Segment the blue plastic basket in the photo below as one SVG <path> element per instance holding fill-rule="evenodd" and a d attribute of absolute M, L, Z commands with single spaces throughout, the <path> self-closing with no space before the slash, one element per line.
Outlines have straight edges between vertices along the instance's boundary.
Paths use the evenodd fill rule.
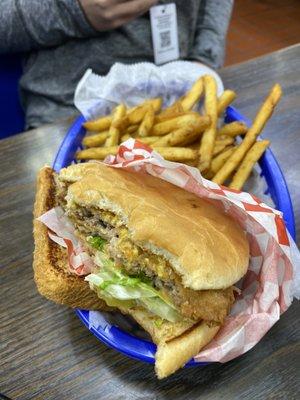
<path fill-rule="evenodd" d="M 156 345 L 149 341 L 137 337 L 124 331 L 117 326 L 108 321 L 105 325 L 97 328 L 90 325 L 89 320 L 89 311 L 83 310 L 76 310 L 76 314 L 88 329 L 100 340 L 109 346 L 132 358 L 149 363 L 154 363 L 155 359 Z M 268 149 L 259 162 L 263 175 L 267 183 L 268 189 L 268 193 L 271 197 L 277 209 L 283 212 L 284 220 L 291 235 L 295 240 L 295 223 L 292 205 L 287 185 L 282 172 L 272 152 Z M 54 170 L 58 171 L 74 162 L 75 152 L 82 148 L 81 143 L 85 134 L 85 130 L 82 125 L 85 120 L 82 116 L 77 118 L 67 133 L 56 156 L 53 166 Z M 231 106 L 226 109 L 225 122 L 243 121 L 250 126 L 250 122 Z M 209 363 L 201 363 L 197 362 L 192 359 L 185 366 L 203 366 Z"/>

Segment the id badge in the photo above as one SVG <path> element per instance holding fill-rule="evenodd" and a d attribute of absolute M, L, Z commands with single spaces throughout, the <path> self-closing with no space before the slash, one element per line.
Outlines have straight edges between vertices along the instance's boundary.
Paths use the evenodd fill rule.
<path fill-rule="evenodd" d="M 176 4 L 171 2 L 170 4 L 154 6 L 150 8 L 150 13 L 152 37 L 155 64 L 159 65 L 179 58 L 178 29 L 177 21 Z"/>

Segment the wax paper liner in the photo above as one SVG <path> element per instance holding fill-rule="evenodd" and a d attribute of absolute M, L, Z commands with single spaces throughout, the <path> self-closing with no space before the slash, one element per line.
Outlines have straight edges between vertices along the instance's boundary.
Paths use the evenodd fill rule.
<path fill-rule="evenodd" d="M 104 161 L 116 168 L 130 168 L 140 172 L 144 172 L 165 180 L 207 200 L 228 214 L 240 224 L 247 234 L 250 246 L 250 261 L 248 271 L 240 283 L 241 293 L 234 304 L 230 314 L 214 340 L 195 357 L 195 361 L 213 361 L 226 362 L 244 353 L 253 347 L 275 323 L 290 305 L 294 296 L 299 298 L 299 288 L 300 254 L 285 226 L 281 212 L 270 207 L 253 195 L 224 187 L 203 178 L 197 169 L 181 164 L 167 161 L 149 147 L 130 138 L 120 146 L 117 156 L 108 156 Z"/>
<path fill-rule="evenodd" d="M 54 242 L 67 249 L 69 267 L 71 272 L 77 275 L 82 276 L 89 274 L 94 266 L 94 262 L 86 251 L 80 240 L 78 240 L 75 234 L 75 229 L 71 221 L 67 217 L 61 207 L 54 207 L 36 219 L 48 227 L 48 235 Z"/>
<path fill-rule="evenodd" d="M 210 68 L 200 63 L 196 63 L 185 61 L 176 61 L 160 66 L 156 66 L 151 63 L 139 63 L 128 65 L 118 63 L 114 64 L 107 75 L 103 76 L 99 76 L 88 69 L 77 86 L 74 98 L 74 104 L 86 119 L 93 119 L 102 115 L 108 114 L 117 104 L 123 102 L 129 107 L 134 106 L 146 99 L 152 97 L 162 97 L 164 106 L 168 105 L 184 94 L 199 77 L 205 74 L 213 75 L 216 79 L 219 96 L 223 91 L 223 84 L 221 79 L 217 73 Z"/>

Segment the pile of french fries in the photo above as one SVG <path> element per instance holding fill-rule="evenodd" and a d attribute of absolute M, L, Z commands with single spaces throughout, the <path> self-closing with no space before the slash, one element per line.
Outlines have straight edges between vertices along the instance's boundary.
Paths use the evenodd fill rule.
<path fill-rule="evenodd" d="M 275 84 L 257 113 L 252 124 L 249 128 L 242 122 L 233 122 L 221 126 L 220 122 L 227 107 L 236 97 L 235 91 L 225 90 L 221 96 L 217 97 L 217 85 L 215 79 L 209 75 L 205 75 L 197 80 L 186 94 L 177 100 L 167 108 L 162 109 L 162 98 L 149 99 L 132 108 L 127 108 L 124 104 L 120 104 L 108 115 L 83 124 L 88 133 L 83 140 L 85 149 L 77 153 L 77 160 L 103 159 L 109 154 L 116 154 L 119 144 L 132 137 L 150 146 L 167 160 L 181 162 L 198 168 L 204 177 L 220 184 L 225 184 L 231 188 L 241 190 L 250 174 L 253 167 L 270 144 L 268 140 L 256 140 L 272 113 L 282 94 L 280 84 Z M 204 101 L 203 112 L 194 111 L 202 97 Z M 237 137 L 243 138 L 237 143 Z"/>

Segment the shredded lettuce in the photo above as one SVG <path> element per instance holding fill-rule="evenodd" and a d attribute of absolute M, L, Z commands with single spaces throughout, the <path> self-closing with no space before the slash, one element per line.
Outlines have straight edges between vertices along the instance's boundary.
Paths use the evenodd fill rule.
<path fill-rule="evenodd" d="M 92 273 L 85 278 L 90 284 L 92 289 L 96 291 L 100 297 L 104 298 L 108 305 L 115 306 L 120 306 L 124 308 L 129 308 L 135 305 L 141 305 L 154 314 L 163 319 L 173 322 L 177 322 L 182 318 L 174 306 L 157 290 L 150 283 L 149 278 L 143 279 L 143 275 L 135 276 L 128 276 L 126 273 L 115 267 L 113 261 L 108 258 L 103 252 L 96 252 L 95 262 L 102 268 L 96 273 Z"/>
<path fill-rule="evenodd" d="M 154 319 L 154 324 L 155 324 L 157 328 L 161 328 L 162 325 L 164 321 L 162 320 L 164 319 L 159 318 L 155 320 Z"/>
<path fill-rule="evenodd" d="M 95 235 L 93 236 L 88 236 L 87 238 L 87 242 L 94 248 L 100 251 L 102 251 L 104 246 L 107 242 L 106 240 L 99 236 Z"/>

